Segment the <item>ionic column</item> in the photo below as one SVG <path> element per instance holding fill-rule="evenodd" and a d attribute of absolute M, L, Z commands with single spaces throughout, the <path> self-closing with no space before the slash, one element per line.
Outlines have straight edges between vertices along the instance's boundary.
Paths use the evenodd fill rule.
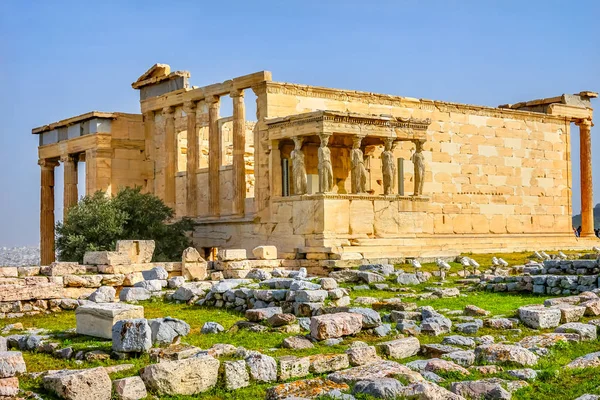
<path fill-rule="evenodd" d="M 177 137 L 175 133 L 174 114 L 174 107 L 166 107 L 162 110 L 165 126 L 165 162 L 164 166 L 165 188 L 165 204 L 174 209 L 175 209 L 176 203 L 176 182 L 177 160 L 176 152 L 177 148 Z"/>
<path fill-rule="evenodd" d="M 591 142 L 591 128 L 593 124 L 591 120 L 581 120 L 577 122 L 580 132 L 580 174 L 581 180 L 580 184 L 581 200 L 582 229 L 581 234 L 582 237 L 594 237 L 593 201 L 592 165 L 591 153 L 592 151 Z"/>
<path fill-rule="evenodd" d="M 42 159 L 37 162 L 41 168 L 40 199 L 40 239 L 41 265 L 48 265 L 55 261 L 55 244 L 54 246 L 55 232 L 54 228 L 55 220 L 54 211 L 55 207 L 54 200 L 54 177 L 55 167 L 59 164 L 55 160 Z"/>
<path fill-rule="evenodd" d="M 198 132 L 196 124 L 196 102 L 188 102 L 184 104 L 184 110 L 187 116 L 187 163 L 186 172 L 187 176 L 186 183 L 186 214 L 190 217 L 195 217 L 197 214 L 197 177 L 196 173 L 199 168 Z"/>
<path fill-rule="evenodd" d="M 64 192 L 63 199 L 63 219 L 66 218 L 69 209 L 73 206 L 77 204 L 78 198 L 78 169 L 77 171 L 78 163 L 78 155 L 65 155 L 60 158 L 64 171 L 64 177 L 63 188 Z"/>
<path fill-rule="evenodd" d="M 244 215 L 245 211 L 246 185 L 245 176 L 245 161 L 244 157 L 245 151 L 245 113 L 244 92 L 241 90 L 236 90 L 229 93 L 233 100 L 233 186 L 234 190 L 233 201 L 233 214 Z"/>
<path fill-rule="evenodd" d="M 209 175 L 208 179 L 209 193 L 209 216 L 220 216 L 220 169 L 221 165 L 222 139 L 218 127 L 220 99 L 217 95 L 205 99 L 209 109 Z"/>
<path fill-rule="evenodd" d="M 154 138 L 155 132 L 155 118 L 154 111 L 150 111 L 143 114 L 144 139 L 145 143 L 145 160 L 155 162 L 155 142 Z M 156 189 L 154 186 L 154 172 L 152 178 L 147 180 L 147 184 L 146 191 L 150 193 L 156 193 Z"/>

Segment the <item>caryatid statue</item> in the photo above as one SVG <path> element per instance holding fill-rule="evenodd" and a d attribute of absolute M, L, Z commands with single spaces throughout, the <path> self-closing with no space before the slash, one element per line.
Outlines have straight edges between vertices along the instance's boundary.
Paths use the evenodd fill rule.
<path fill-rule="evenodd" d="M 391 195 L 393 194 L 395 175 L 396 170 L 394 157 L 393 152 L 394 147 L 395 147 L 393 138 L 386 138 L 384 144 L 385 148 L 381 155 L 382 163 L 383 186 L 384 190 L 384 195 Z"/>
<path fill-rule="evenodd" d="M 416 141 L 416 148 L 411 158 L 414 165 L 414 196 L 421 196 L 423 193 L 423 189 L 425 169 L 425 163 L 424 156 L 422 152 L 424 141 Z"/>
<path fill-rule="evenodd" d="M 320 146 L 318 152 L 318 164 L 319 186 L 319 193 L 327 193 L 331 192 L 333 185 L 333 172 L 331 158 L 331 153 L 329 148 L 327 147 L 330 135 L 320 134 Z"/>
<path fill-rule="evenodd" d="M 366 193 L 366 170 L 364 162 L 364 158 L 363 153 L 360 147 L 362 140 L 363 136 L 353 136 L 353 144 L 351 152 L 351 189 L 352 193 Z"/>
<path fill-rule="evenodd" d="M 305 138 L 297 136 L 293 138 L 295 148 L 291 151 L 292 166 L 293 188 L 295 195 L 301 195 L 306 194 L 307 190 L 307 176 L 305 166 L 305 157 L 302 148 L 303 142 Z"/>

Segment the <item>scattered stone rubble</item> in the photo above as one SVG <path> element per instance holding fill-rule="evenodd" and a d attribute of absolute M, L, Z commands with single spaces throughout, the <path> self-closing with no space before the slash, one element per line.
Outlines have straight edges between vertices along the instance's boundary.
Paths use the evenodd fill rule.
<path fill-rule="evenodd" d="M 311 276 L 306 268 L 289 270 L 269 264 L 277 260 L 277 250 L 268 246 L 260 246 L 253 253 L 257 260 L 247 260 L 245 250 L 221 250 L 216 262 L 205 262 L 194 249 L 185 250 L 182 263 L 150 263 L 154 244 L 129 241 L 119 244 L 117 252 L 98 252 L 85 254 L 88 265 L 58 263 L 36 269 L 16 269 L 16 274 L 2 270 L 7 288 L 15 296 L 27 293 L 41 297 L 42 290 L 58 297 L 51 299 L 27 299 L 11 300 L 0 304 L 19 302 L 21 308 L 33 302 L 46 301 L 46 307 L 4 313 L 20 314 L 45 311 L 76 310 L 76 334 L 112 340 L 111 353 L 95 350 L 74 352 L 70 347 L 63 348 L 46 332 L 8 326 L 2 333 L 14 333 L 0 339 L 0 396 L 18 396 L 18 375 L 27 373 L 21 352 L 33 351 L 46 353 L 58 358 L 93 361 L 111 358 L 122 360 L 149 353 L 152 363 L 141 369 L 139 375 L 110 381 L 109 372 L 115 367 L 52 371 L 43 374 L 42 381 L 45 389 L 64 399 L 144 399 L 150 394 L 158 396 L 198 395 L 219 385 L 228 390 L 236 390 L 257 383 L 270 383 L 266 399 L 334 398 L 349 399 L 364 395 L 382 398 L 455 399 L 511 398 L 511 393 L 536 379 L 537 373 L 533 368 L 557 343 L 597 340 L 597 324 L 581 322 L 583 318 L 600 315 L 599 289 L 569 291 L 570 296 L 549 299 L 542 305 L 523 306 L 517 312 L 518 318 L 492 317 L 488 311 L 472 305 L 459 312 L 417 306 L 410 298 L 437 298 L 461 296 L 459 289 L 431 285 L 419 296 L 410 291 L 398 291 L 403 296 L 383 299 L 362 296 L 351 300 L 349 289 L 339 287 L 339 283 L 356 284 L 353 290 L 361 290 L 361 285 L 392 291 L 385 282 L 394 281 L 408 287 L 431 280 L 431 273 L 406 273 L 387 264 L 366 264 L 357 269 L 344 269 L 332 272 L 326 277 Z M 216 321 L 206 321 L 202 326 L 191 327 L 185 321 L 168 317 L 146 320 L 143 307 L 134 303 L 152 298 L 236 310 L 245 315 L 228 331 L 280 332 L 291 334 L 280 344 L 292 354 L 276 357 L 227 344 L 217 344 L 206 350 L 183 343 L 194 327 L 203 335 L 218 334 L 226 329 Z M 294 350 L 312 348 L 316 345 L 344 346 L 344 352 L 306 356 L 294 356 Z M 591 353 L 571 361 L 565 368 L 584 368 L 600 366 L 600 353 Z M 470 380 L 473 372 L 486 375 L 501 372 L 503 367 L 514 368 L 506 372 L 516 380 L 493 378 Z M 512 333 L 520 332 L 520 326 L 545 331 L 512 342 L 508 339 Z M 569 268 L 590 264 L 551 260 L 555 268 L 570 274 Z M 356 336 L 365 334 L 385 338 L 374 345 L 356 340 Z M 465 378 L 442 387 L 443 376 L 458 376 Z M 476 334 L 484 327 L 498 333 L 494 336 Z M 226 278 L 218 280 L 205 280 L 214 275 L 215 269 Z M 439 343 L 427 343 L 425 336 L 439 337 Z M 72 288 L 77 298 L 61 297 Z M 407 362 L 413 356 L 424 358 Z"/>

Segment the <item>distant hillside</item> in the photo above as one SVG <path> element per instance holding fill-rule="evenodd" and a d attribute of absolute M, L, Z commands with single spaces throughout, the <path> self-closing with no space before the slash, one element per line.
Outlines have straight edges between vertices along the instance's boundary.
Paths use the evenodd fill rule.
<path fill-rule="evenodd" d="M 598 203 L 594 208 L 594 224 L 595 228 L 600 228 L 600 203 Z M 577 227 L 581 225 L 581 214 L 578 214 L 572 217 L 572 221 L 573 227 L 577 228 Z"/>

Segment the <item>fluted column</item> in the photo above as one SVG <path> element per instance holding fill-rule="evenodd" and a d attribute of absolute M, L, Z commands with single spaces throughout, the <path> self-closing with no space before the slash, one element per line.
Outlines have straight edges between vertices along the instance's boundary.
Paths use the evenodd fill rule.
<path fill-rule="evenodd" d="M 177 145 L 174 121 L 174 107 L 166 107 L 162 110 L 165 126 L 165 163 L 164 167 L 165 183 L 165 203 L 171 208 L 175 209 L 176 203 L 176 182 L 177 160 L 176 149 L 177 151 Z"/>
<path fill-rule="evenodd" d="M 188 102 L 184 104 L 184 110 L 187 116 L 187 136 L 186 173 L 187 177 L 186 182 L 186 215 L 190 217 L 195 217 L 197 214 L 197 177 L 196 173 L 199 168 L 198 132 L 196 124 L 196 102 Z"/>
<path fill-rule="evenodd" d="M 592 165 L 591 128 L 593 125 L 591 120 L 581 120 L 575 123 L 579 126 L 580 134 L 580 173 L 581 179 L 580 183 L 581 195 L 581 204 L 582 226 L 581 237 L 594 237 L 593 198 Z"/>
<path fill-rule="evenodd" d="M 70 208 L 77 204 L 78 198 L 78 155 L 65 155 L 61 157 L 61 162 L 63 165 L 64 178 L 63 187 L 64 192 L 63 197 L 63 219 L 65 218 Z"/>
<path fill-rule="evenodd" d="M 150 111 L 143 114 L 144 139 L 145 145 L 145 160 L 154 163 L 155 161 L 155 142 L 154 138 L 155 132 L 155 118 L 154 111 Z M 156 189 L 154 185 L 154 173 L 152 173 L 150 179 L 147 179 L 147 182 L 145 190 L 150 193 L 156 193 Z"/>
<path fill-rule="evenodd" d="M 57 161 L 45 159 L 37 161 L 41 168 L 40 199 L 40 247 L 41 257 L 40 261 L 41 265 L 48 265 L 55 261 L 55 232 L 54 228 L 55 220 L 54 211 L 55 207 L 54 200 L 54 187 L 55 181 L 54 176 L 55 168 L 58 164 Z"/>
<path fill-rule="evenodd" d="M 245 161 L 244 157 L 245 151 L 245 135 L 246 131 L 245 126 L 245 113 L 244 92 L 241 90 L 236 90 L 229 93 L 233 100 L 233 186 L 234 190 L 233 203 L 233 214 L 244 215 L 245 211 L 246 188 L 245 167 Z"/>
<path fill-rule="evenodd" d="M 209 216 L 220 216 L 220 175 L 222 144 L 222 140 L 218 126 L 220 100 L 218 96 L 213 96 L 204 100 L 208 103 L 209 113 L 209 175 L 208 179 L 209 193 Z"/>

